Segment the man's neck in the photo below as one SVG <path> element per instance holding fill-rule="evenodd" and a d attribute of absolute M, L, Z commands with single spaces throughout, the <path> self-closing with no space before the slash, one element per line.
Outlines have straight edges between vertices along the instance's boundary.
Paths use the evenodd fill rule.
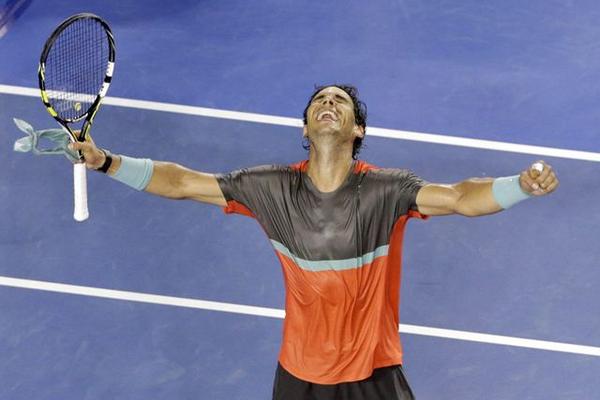
<path fill-rule="evenodd" d="M 330 192 L 334 191 L 341 186 L 347 177 L 353 164 L 351 152 L 343 151 L 348 149 L 332 148 L 318 148 L 313 145 L 310 150 L 307 172 L 312 182 L 320 192 Z"/>

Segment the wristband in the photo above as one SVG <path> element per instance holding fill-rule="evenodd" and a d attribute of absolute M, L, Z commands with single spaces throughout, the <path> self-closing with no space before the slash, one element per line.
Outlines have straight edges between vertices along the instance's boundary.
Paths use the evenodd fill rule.
<path fill-rule="evenodd" d="M 492 190 L 493 196 L 495 200 L 503 209 L 507 209 L 518 203 L 531 197 L 531 195 L 523 191 L 519 182 L 519 175 L 497 178 L 493 181 Z"/>
<path fill-rule="evenodd" d="M 103 149 L 98 149 L 103 152 L 105 156 L 105 160 L 103 164 L 98 168 L 95 170 L 101 172 L 106 174 L 112 163 L 112 157 L 111 153 L 107 150 Z"/>
<path fill-rule="evenodd" d="M 120 166 L 114 174 L 110 175 L 112 178 L 133 188 L 140 191 L 145 189 L 148 185 L 152 177 L 153 171 L 153 164 L 152 160 L 135 158 L 124 156 L 120 156 L 121 162 Z"/>

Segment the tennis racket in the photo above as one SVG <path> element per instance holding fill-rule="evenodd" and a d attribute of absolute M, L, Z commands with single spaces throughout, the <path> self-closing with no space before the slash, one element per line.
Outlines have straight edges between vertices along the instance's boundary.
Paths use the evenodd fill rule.
<path fill-rule="evenodd" d="M 113 35 L 107 23 L 98 16 L 88 13 L 81 13 L 68 18 L 59 25 L 46 41 L 40 58 L 38 74 L 42 100 L 47 110 L 68 134 L 72 141 L 85 141 L 88 137 L 93 120 L 109 87 L 113 74 L 115 58 L 115 45 Z M 74 220 L 83 221 L 88 218 L 86 169 L 83 157 L 79 152 L 79 162 L 74 163 Z"/>

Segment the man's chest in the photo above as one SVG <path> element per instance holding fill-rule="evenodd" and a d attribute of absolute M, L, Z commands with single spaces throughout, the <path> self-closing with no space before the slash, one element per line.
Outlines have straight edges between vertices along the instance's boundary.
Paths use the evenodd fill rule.
<path fill-rule="evenodd" d="M 309 191 L 295 190 L 288 196 L 283 196 L 276 202 L 277 207 L 271 209 L 271 213 L 261 222 L 270 238 L 282 244 L 290 253 L 299 258 L 309 260 L 342 260 L 355 258 L 373 250 L 377 244 L 385 244 L 386 232 L 390 231 L 391 225 L 377 207 L 372 206 L 373 201 L 368 197 L 374 193 L 362 193 L 355 187 L 351 186 L 327 196 L 319 196 Z"/>

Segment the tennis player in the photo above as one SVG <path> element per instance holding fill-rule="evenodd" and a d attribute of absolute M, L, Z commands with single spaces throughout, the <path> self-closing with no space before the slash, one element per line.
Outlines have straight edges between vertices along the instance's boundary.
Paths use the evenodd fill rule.
<path fill-rule="evenodd" d="M 177 164 L 110 154 L 91 143 L 74 143 L 73 148 L 83 152 L 88 168 L 99 170 L 136 189 L 173 199 L 191 199 L 224 207 L 225 212 L 243 214 L 257 219 L 265 231 L 282 265 L 286 290 L 285 316 L 282 343 L 273 389 L 273 400 L 405 400 L 414 398 L 402 368 L 403 352 L 398 333 L 402 238 L 406 221 L 411 218 L 456 214 L 473 217 L 497 213 L 531 197 L 547 195 L 557 188 L 558 180 L 551 166 L 540 161 L 515 176 L 465 180 L 455 184 L 430 184 L 406 169 L 381 169 L 356 158 L 366 132 L 366 106 L 359 100 L 357 90 L 353 86 L 332 85 L 316 88 L 304 112 L 304 134 L 309 152 L 307 160 L 291 165 L 270 165 L 244 169 L 225 174 L 212 174 L 195 171 Z"/>

